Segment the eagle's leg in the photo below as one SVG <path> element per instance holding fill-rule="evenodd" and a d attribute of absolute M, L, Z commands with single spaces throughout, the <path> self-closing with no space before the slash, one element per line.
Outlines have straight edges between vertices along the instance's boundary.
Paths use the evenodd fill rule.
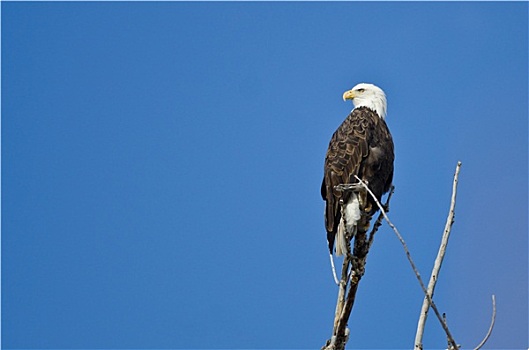
<path fill-rule="evenodd" d="M 359 196 L 360 206 L 362 210 L 366 213 L 370 213 L 372 209 L 372 205 L 371 201 L 368 200 L 368 193 L 366 189 L 362 188 L 359 192 Z M 369 182 L 366 180 L 361 180 L 366 184 L 364 185 L 368 186 Z"/>

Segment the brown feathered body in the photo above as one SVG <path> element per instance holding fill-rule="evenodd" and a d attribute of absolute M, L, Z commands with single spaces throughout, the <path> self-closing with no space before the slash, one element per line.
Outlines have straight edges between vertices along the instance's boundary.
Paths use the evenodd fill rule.
<path fill-rule="evenodd" d="M 394 148 L 393 140 L 385 121 L 374 111 L 367 107 L 356 107 L 348 116 L 335 132 L 330 141 L 325 160 L 324 171 L 324 176 L 321 188 L 321 194 L 326 203 L 325 214 L 325 223 L 329 250 L 332 255 L 336 235 L 341 218 L 340 199 L 347 203 L 350 198 L 341 198 L 342 193 L 334 189 L 335 185 L 353 183 L 357 182 L 355 175 L 367 182 L 370 189 L 379 201 L 384 193 L 388 192 L 391 186 L 393 178 Z M 370 217 L 379 209 L 372 197 L 368 195 L 364 202 L 365 213 Z M 343 196 L 351 196 L 351 191 Z"/>

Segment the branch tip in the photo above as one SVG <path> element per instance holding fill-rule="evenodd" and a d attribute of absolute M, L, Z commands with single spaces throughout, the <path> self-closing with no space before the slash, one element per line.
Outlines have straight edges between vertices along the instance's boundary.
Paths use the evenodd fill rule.
<path fill-rule="evenodd" d="M 491 323 L 489 327 L 489 329 L 486 335 L 479 345 L 473 350 L 479 350 L 488 340 L 491 334 L 494 327 L 496 314 L 496 305 L 495 296 L 493 293 L 492 298 L 492 309 L 493 307 L 492 314 Z"/>

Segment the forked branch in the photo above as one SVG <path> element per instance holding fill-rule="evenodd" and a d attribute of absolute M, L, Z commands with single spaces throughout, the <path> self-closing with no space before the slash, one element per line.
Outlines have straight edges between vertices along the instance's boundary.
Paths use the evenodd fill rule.
<path fill-rule="evenodd" d="M 391 227 L 401 243 L 406 254 L 408 260 L 414 272 L 424 294 L 437 317 L 446 334 L 449 341 L 450 345 L 453 349 L 458 349 L 457 343 L 455 341 L 443 318 L 432 299 L 429 295 L 423 281 L 417 268 L 413 260 L 405 242 L 398 230 L 388 217 L 383 207 L 380 203 L 376 197 L 365 183 L 359 177 L 355 176 L 359 183 L 363 185 L 366 190 L 372 197 L 376 203 L 389 226 Z"/>
<path fill-rule="evenodd" d="M 449 350 L 457 350 L 461 347 L 456 343 L 447 325 L 446 320 L 440 313 L 433 299 L 434 291 L 446 250 L 451 229 L 454 222 L 457 185 L 461 162 L 458 161 L 454 178 L 450 208 L 437 257 L 434 264 L 429 283 L 427 288 L 424 283 L 402 236 L 386 214 L 394 188 L 390 191 L 385 205 L 383 207 L 369 188 L 367 184 L 357 177 L 358 183 L 335 186 L 338 191 L 354 191 L 358 193 L 362 191 L 368 192 L 379 208 L 380 213 L 368 236 L 366 231 L 358 230 L 354 238 L 354 246 L 352 253 L 349 245 L 348 253 L 344 258 L 341 280 L 339 282 L 339 290 L 334 323 L 333 335 L 321 350 L 343 350 L 349 336 L 349 331 L 346 327 L 352 308 L 360 279 L 363 275 L 368 252 L 373 242 L 374 235 L 384 219 L 392 229 L 401 243 L 410 264 L 425 296 L 418 325 L 415 343 L 415 350 L 422 350 L 422 339 L 426 320 L 429 308 L 433 310 L 447 336 Z M 492 297 L 493 309 L 491 325 L 485 337 L 475 350 L 479 350 L 486 342 L 491 334 L 495 323 L 496 307 L 494 294 Z M 366 227 L 364 224 L 357 227 Z"/>

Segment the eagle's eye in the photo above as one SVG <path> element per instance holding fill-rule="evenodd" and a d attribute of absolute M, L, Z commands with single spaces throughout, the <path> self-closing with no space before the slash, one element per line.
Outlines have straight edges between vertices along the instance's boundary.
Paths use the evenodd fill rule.
<path fill-rule="evenodd" d="M 362 93 L 366 90 L 362 88 L 361 88 L 357 90 L 358 92 Z"/>

